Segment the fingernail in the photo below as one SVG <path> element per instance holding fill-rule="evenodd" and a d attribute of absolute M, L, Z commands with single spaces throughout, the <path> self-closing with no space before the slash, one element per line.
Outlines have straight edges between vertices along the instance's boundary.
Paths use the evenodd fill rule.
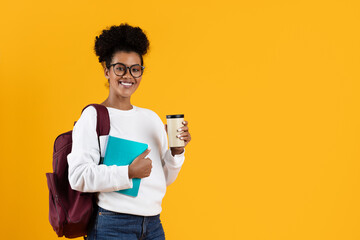
<path fill-rule="evenodd" d="M 183 130 L 181 129 L 176 130 L 179 132 Z"/>
<path fill-rule="evenodd" d="M 182 123 L 185 124 L 187 122 L 183 121 Z"/>
<path fill-rule="evenodd" d="M 180 137 L 180 139 L 183 139 L 183 137 Z"/>
<path fill-rule="evenodd" d="M 180 136 L 180 134 L 176 136 L 179 138 Z"/>

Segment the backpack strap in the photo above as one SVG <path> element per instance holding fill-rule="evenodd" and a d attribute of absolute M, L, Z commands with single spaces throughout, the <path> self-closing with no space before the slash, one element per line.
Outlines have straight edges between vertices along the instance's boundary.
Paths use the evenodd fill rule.
<path fill-rule="evenodd" d="M 105 135 L 109 135 L 110 127 L 110 121 L 109 114 L 107 109 L 104 105 L 98 104 L 90 104 L 83 108 L 83 112 L 87 107 L 92 106 L 96 109 L 97 113 L 97 123 L 96 128 L 98 139 L 98 145 L 99 147 L 100 159 L 99 163 L 100 165 L 103 161 L 103 157 L 102 159 L 101 155 L 100 136 Z"/>
<path fill-rule="evenodd" d="M 110 121 L 109 114 L 107 109 L 104 105 L 98 104 L 90 104 L 83 108 L 82 113 L 87 107 L 92 106 L 96 109 L 97 113 L 97 125 L 96 129 L 98 137 L 102 136 L 103 135 L 108 135 L 110 130 Z"/>

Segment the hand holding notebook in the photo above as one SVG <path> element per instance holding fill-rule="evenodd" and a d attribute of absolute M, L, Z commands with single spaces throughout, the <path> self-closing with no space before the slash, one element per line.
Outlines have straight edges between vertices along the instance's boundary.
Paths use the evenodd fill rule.
<path fill-rule="evenodd" d="M 149 176 L 151 172 L 152 165 L 152 161 L 149 157 L 148 159 L 147 156 L 150 152 L 152 150 L 149 148 L 146 150 L 136 158 L 135 159 L 129 166 L 129 178 L 144 178 Z"/>
<path fill-rule="evenodd" d="M 131 165 L 136 158 L 135 168 L 140 168 L 140 170 L 146 170 L 145 173 L 139 174 L 139 169 L 134 169 L 137 171 L 130 171 L 135 176 L 129 176 L 135 178 L 132 178 L 133 187 L 132 188 L 116 191 L 129 196 L 136 197 L 138 194 L 139 189 L 141 180 L 139 177 L 145 176 L 149 176 L 151 169 L 151 161 L 149 158 L 145 158 L 150 151 L 145 151 L 148 149 L 148 145 L 144 143 L 128 140 L 111 136 L 109 136 L 108 140 L 104 159 L 103 164 L 110 166 L 112 165 L 123 166 Z"/>

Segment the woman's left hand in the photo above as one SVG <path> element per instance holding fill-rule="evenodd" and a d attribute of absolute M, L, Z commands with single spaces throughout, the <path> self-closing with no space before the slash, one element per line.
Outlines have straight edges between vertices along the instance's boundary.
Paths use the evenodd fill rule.
<path fill-rule="evenodd" d="M 180 130 L 177 136 L 180 140 L 184 140 L 184 142 L 185 146 L 183 147 L 170 147 L 170 149 L 172 153 L 173 156 L 179 154 L 181 154 L 184 150 L 184 148 L 191 140 L 191 136 L 189 132 L 188 122 L 186 121 L 184 121 L 183 124 L 184 126 L 180 128 Z M 165 124 L 165 129 L 167 133 L 167 124 Z"/>

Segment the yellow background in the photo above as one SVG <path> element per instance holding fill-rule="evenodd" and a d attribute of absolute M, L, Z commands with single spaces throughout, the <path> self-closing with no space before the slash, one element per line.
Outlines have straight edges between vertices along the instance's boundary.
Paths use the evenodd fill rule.
<path fill-rule="evenodd" d="M 102 70 L 93 51 L 94 40 L 103 28 L 124 22 L 141 27 L 147 33 L 151 43 L 151 50 L 145 58 L 146 73 L 139 88 L 132 98 L 132 104 L 154 110 L 165 121 L 165 114 L 184 113 L 193 139 L 187 147 L 185 163 L 176 182 L 169 187 L 163 205 L 162 219 L 167 239 L 234 239 L 261 240 L 360 239 L 360 163 L 359 65 L 360 61 L 360 6 L 358 1 L 228 1 L 69 1 L 5 1 L 0 3 L 0 110 L 1 156 L 0 179 L 0 239 L 57 239 L 48 221 L 48 192 L 45 173 L 52 171 L 52 149 L 55 136 L 72 128 L 73 122 L 79 118 L 81 109 L 89 103 L 102 102 L 108 94 Z"/>

